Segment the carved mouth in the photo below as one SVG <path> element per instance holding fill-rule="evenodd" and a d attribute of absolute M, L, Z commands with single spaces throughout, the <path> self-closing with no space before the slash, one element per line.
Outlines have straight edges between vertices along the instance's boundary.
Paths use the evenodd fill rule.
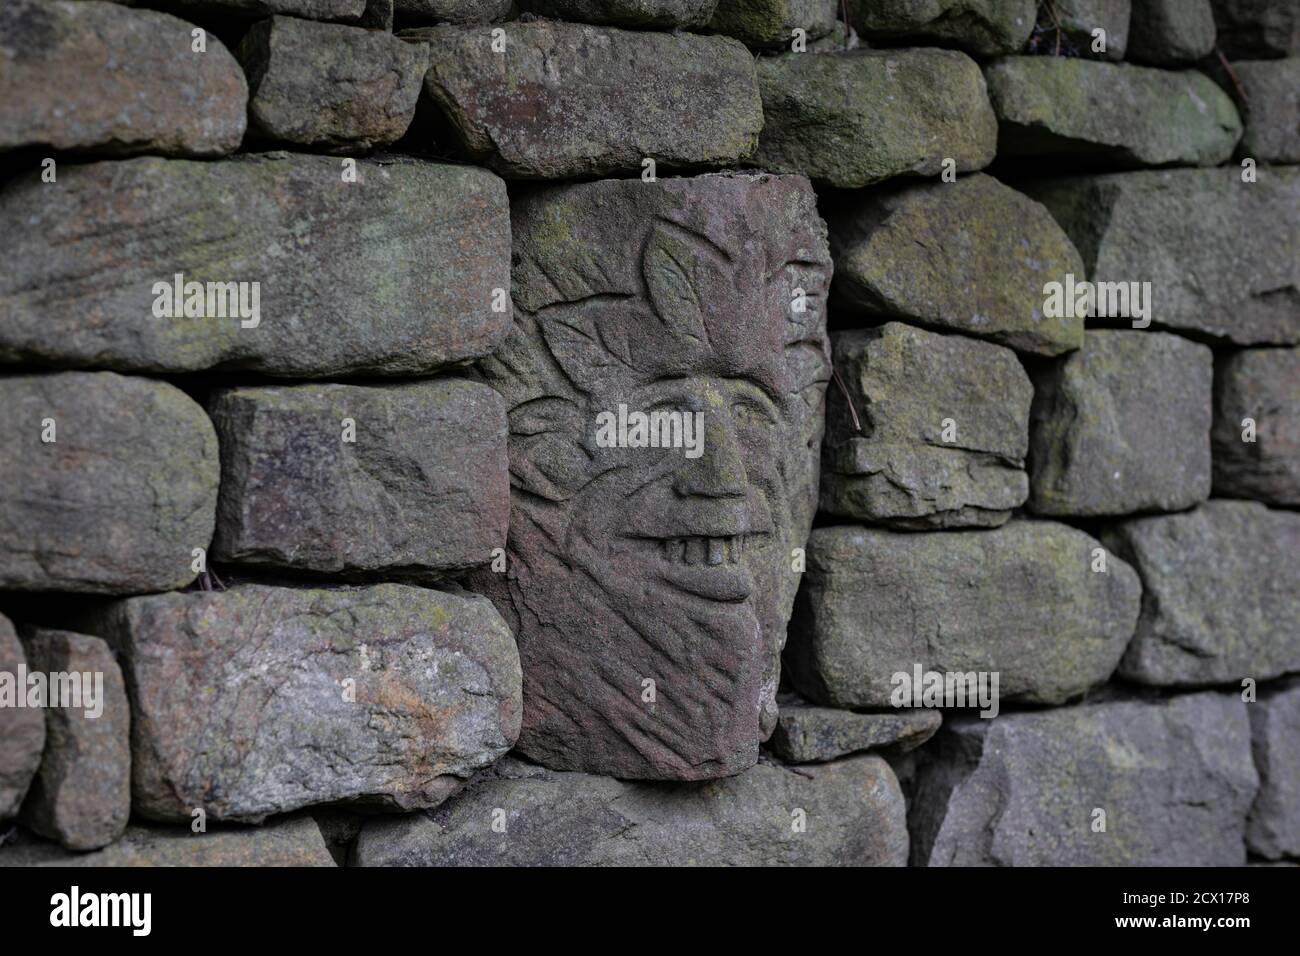
<path fill-rule="evenodd" d="M 745 534 L 726 536 L 685 536 L 655 539 L 643 539 L 646 547 L 653 550 L 654 573 L 673 589 L 716 602 L 739 603 L 748 600 L 755 590 L 753 577 L 743 558 L 754 536 Z"/>
<path fill-rule="evenodd" d="M 723 537 L 712 537 L 694 536 L 664 539 L 661 542 L 660 552 L 662 560 L 692 566 L 701 565 L 714 567 L 726 564 L 737 565 L 742 557 L 746 535 L 735 535 Z"/>

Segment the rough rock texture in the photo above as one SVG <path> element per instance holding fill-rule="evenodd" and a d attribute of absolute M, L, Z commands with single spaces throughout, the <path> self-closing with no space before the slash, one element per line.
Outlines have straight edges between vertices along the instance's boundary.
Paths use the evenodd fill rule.
<path fill-rule="evenodd" d="M 1214 420 L 1212 438 L 1214 493 L 1223 496 L 1255 499 L 1278 505 L 1300 505 L 1300 349 L 1249 349 L 1219 355 L 1215 368 Z M 1247 417 L 1253 421 L 1254 441 L 1243 440 Z"/>
<path fill-rule="evenodd" d="M 195 579 L 193 548 L 208 548 L 214 527 L 218 480 L 217 439 L 210 421 L 194 401 L 171 384 L 110 373 L 68 373 L 0 376 L 0 503 L 0 589 L 67 591 L 107 594 L 126 594 L 183 587 Z"/>
<path fill-rule="evenodd" d="M 805 579 L 797 600 L 786 659 L 795 688 L 813 702 L 841 708 L 890 707 L 894 673 L 927 672 L 999 672 L 1000 698 L 1056 705 L 1107 680 L 1120 660 L 1138 617 L 1141 586 L 1132 568 L 1109 554 L 1105 573 L 1092 570 L 1097 541 L 1078 530 L 1052 522 L 1015 521 L 989 531 L 912 534 L 851 526 L 819 527 L 810 534 Z"/>
<path fill-rule="evenodd" d="M 25 646 L 29 669 L 47 674 L 80 674 L 80 698 L 69 701 L 49 701 L 46 711 L 46 740 L 43 760 L 22 808 L 22 824 L 72 850 L 95 850 L 116 840 L 127 826 L 131 805 L 130 711 L 122 674 L 108 646 L 99 638 L 63 631 L 37 630 L 26 635 Z M 73 677 L 59 687 L 77 686 Z"/>
<path fill-rule="evenodd" d="M 1300 56 L 1282 60 L 1237 62 L 1232 66 L 1248 98 L 1245 131 L 1239 149 L 1240 154 L 1262 163 L 1300 163 Z"/>
<path fill-rule="evenodd" d="M 775 720 L 779 653 L 799 576 L 792 568 L 792 549 L 803 545 L 815 510 L 823 396 L 830 373 L 823 306 L 831 270 L 824 229 L 806 179 L 791 176 L 714 174 L 690 178 L 608 180 L 542 190 L 518 198 L 513 206 L 515 332 L 484 366 L 484 378 L 504 395 L 509 411 L 512 494 L 507 573 L 475 572 L 473 587 L 491 595 L 517 636 L 525 676 L 525 722 L 518 749 L 549 767 L 636 778 L 699 779 L 735 774 L 752 765 Z M 685 416 L 677 447 L 611 447 L 596 440 L 598 415 L 617 416 L 620 408 Z"/>
<path fill-rule="evenodd" d="M 657 171 L 730 165 L 753 154 L 763 122 L 752 57 L 742 44 L 730 38 L 631 31 L 542 20 L 505 24 L 505 52 L 495 52 L 482 28 L 447 26 L 407 31 L 401 35 L 429 43 L 431 62 L 424 89 L 451 127 L 454 139 L 467 156 L 511 178 L 564 178 L 643 171 L 643 160 L 655 159 Z"/>
<path fill-rule="evenodd" d="M 1150 510 L 1178 512 L 1209 498 L 1211 487 L 1210 427 L 1212 418 L 1213 364 L 1211 349 L 1175 335 L 1147 330 L 1088 330 L 1082 348 L 1035 372 L 1030 441 L 1030 509 L 1038 514 L 1085 516 L 1117 515 Z"/>
<path fill-rule="evenodd" d="M 180 16 L 198 15 L 215 11 L 231 14 L 243 18 L 261 17 L 280 14 L 320 21 L 356 21 L 362 17 L 368 5 L 367 0 L 147 0 L 151 5 L 168 8 Z M 115 2 L 126 2 L 137 3 L 141 0 L 115 0 Z"/>
<path fill-rule="evenodd" d="M 221 441 L 222 479 L 214 553 L 218 560 L 356 575 L 378 572 L 422 577 L 487 563 L 494 548 L 504 547 L 509 509 L 506 409 L 500 395 L 482 384 L 457 380 L 380 387 L 325 384 L 262 388 L 238 388 L 217 394 L 211 412 Z M 351 421 L 353 442 L 346 441 L 346 421 Z"/>
<path fill-rule="evenodd" d="M 865 756 L 797 770 L 763 762 L 739 775 L 701 785 L 637 784 L 578 773 L 556 773 L 507 758 L 433 814 L 371 821 L 362 828 L 353 862 L 362 866 L 583 865 L 721 866 L 812 865 L 902 866 L 908 857 L 904 801 L 894 774 L 879 756 Z"/>
<path fill-rule="evenodd" d="M 512 637 L 495 611 L 482 599 L 392 584 L 337 590 L 290 589 L 249 584 L 221 592 L 193 592 L 132 598 L 117 602 L 86 623 L 119 651 L 132 698 L 133 811 L 150 819 L 189 821 L 193 808 L 205 808 L 209 820 L 261 821 L 264 817 L 308 805 L 338 801 L 368 802 L 407 810 L 437 805 L 459 786 L 459 780 L 504 754 L 514 742 L 520 719 L 520 672 Z"/>
<path fill-rule="evenodd" d="M 1006 714 L 995 720 L 951 718 L 923 754 L 930 758 L 922 770 L 909 813 L 913 864 L 936 866 L 1006 865 L 1015 866 L 1239 866 L 1245 864 L 1244 823 L 1259 782 L 1250 754 L 1248 706 L 1235 696 L 1204 693 L 1151 702 L 1121 701 L 1028 713 Z M 1105 812 L 1105 832 L 1095 830 L 1099 809 Z"/>
<path fill-rule="evenodd" d="M 1167 67 L 1194 62 L 1212 53 L 1215 46 L 1216 32 L 1211 0 L 1132 0 L 1132 11 L 1126 56 L 1128 60 L 1150 65 Z"/>
<path fill-rule="evenodd" d="M 1071 273 L 1082 278 L 1083 263 L 1070 240 L 1043 206 L 981 173 L 950 182 L 927 183 L 846 196 L 827 204 L 837 297 L 850 309 L 895 317 L 944 330 L 951 329 L 1031 353 L 1052 355 L 1080 347 L 1083 335 L 1083 318 L 1048 319 L 1043 316 L 1044 286 Z"/>
<path fill-rule="evenodd" d="M 484 170 L 403 160 L 356 160 L 356 182 L 343 182 L 340 160 L 322 156 L 269 154 L 215 164 L 151 158 L 61 168 L 56 191 L 33 175 L 14 181 L 0 195 L 0 231 L 22 231 L 25 240 L 9 250 L 8 268 L 0 276 L 0 360 L 87 364 L 134 370 L 187 371 L 217 366 L 254 369 L 273 375 L 415 374 L 490 352 L 509 328 L 509 310 L 493 312 L 493 289 L 509 289 L 509 226 L 504 183 Z M 227 307 L 219 294 L 198 317 L 157 318 L 153 310 L 177 272 L 189 283 L 259 283 L 259 315 Z M 248 285 L 243 302 L 251 307 L 253 287 Z"/>
<path fill-rule="evenodd" d="M 408 43 L 385 32 L 278 16 L 253 24 L 242 40 L 236 53 L 247 75 L 250 89 L 249 114 L 254 134 L 271 140 L 338 151 L 362 151 L 393 143 L 405 133 L 413 118 L 429 59 L 422 45 Z"/>
<path fill-rule="evenodd" d="M 1271 860 L 1300 857 L 1300 762 L 1297 758 L 1297 743 L 1300 739 L 1300 680 L 1293 680 L 1261 692 L 1257 700 L 1248 707 L 1252 730 L 1252 752 L 1260 777 L 1260 789 L 1249 817 L 1246 836 L 1251 852 Z"/>
<path fill-rule="evenodd" d="M 166 14 L 124 7 L 115 3 L 38 0 L 6 0 L 0 8 L 0 152 L 28 145 L 123 155 L 144 152 L 196 156 L 220 156 L 238 149 L 245 130 L 248 88 L 240 66 L 215 36 L 207 35 L 206 53 L 192 51 L 191 25 Z"/>
<path fill-rule="evenodd" d="M 669 30 L 676 28 L 698 29 L 707 25 L 719 0 L 520 0 L 520 7 L 547 18 L 593 24 Z"/>
<path fill-rule="evenodd" d="M 912 42 L 919 46 L 930 45 L 955 46 L 975 56 L 991 56 L 1016 53 L 1023 49 L 1035 23 L 1038 0 L 849 0 L 850 19 L 859 32 L 869 39 L 893 43 Z"/>
<path fill-rule="evenodd" d="M 836 26 L 839 0 L 718 0 L 709 27 L 712 31 L 737 38 L 752 49 L 791 49 L 795 29 L 804 29 L 806 42 L 828 35 Z"/>
<path fill-rule="evenodd" d="M 128 827 L 121 840 L 97 852 L 74 854 L 47 843 L 28 843 L 0 848 L 0 866 L 170 867 L 314 867 L 335 865 L 322 838 L 320 830 L 310 817 L 303 816 L 256 827 L 214 827 L 205 833 L 194 833 L 187 827 L 165 827 L 135 824 Z"/>
<path fill-rule="evenodd" d="M 1111 60 L 1123 60 L 1128 44 L 1132 0 L 1053 0 L 1054 19 L 1048 18 L 1047 23 L 1054 27 L 1059 24 L 1064 39 L 1072 50 L 1082 57 Z M 1105 30 L 1105 52 L 1093 52 L 1093 31 L 1099 28 Z"/>
<path fill-rule="evenodd" d="M 1028 481 L 1022 466 L 1028 443 L 1028 423 L 1032 389 L 1028 376 L 1011 350 L 958 336 L 943 336 L 897 323 L 888 323 L 876 329 L 839 332 L 833 336 L 834 364 L 849 396 L 834 388 L 827 397 L 827 433 L 823 448 L 821 509 L 832 514 L 905 528 L 992 526 L 1003 524 L 1028 495 Z M 862 430 L 854 429 L 854 410 Z"/>
<path fill-rule="evenodd" d="M 12 702 L 0 708 L 0 824 L 17 816 L 32 779 L 40 764 L 46 735 L 46 723 L 44 713 L 41 709 L 15 706 L 20 693 L 25 701 L 27 688 L 17 682 L 18 668 L 26 666 L 25 654 L 9 620 L 0 614 L 0 674 L 12 675 L 7 679 L 14 681 L 10 691 L 15 695 Z"/>
<path fill-rule="evenodd" d="M 1216 170 L 1155 171 L 1044 180 L 1026 186 L 1028 192 L 1047 206 L 1076 244 L 1092 282 L 1150 281 L 1156 297 L 1152 323 L 1199 337 L 1240 345 L 1300 343 L 1300 258 L 1293 253 L 1300 245 L 1300 171 L 1275 167 L 1260 171 L 1258 182 L 1244 183 L 1238 167 Z"/>
<path fill-rule="evenodd" d="M 819 183 L 854 189 L 900 175 L 939 175 L 946 157 L 954 160 L 957 171 L 979 170 L 993 161 L 998 125 L 987 98 L 985 83 L 976 64 L 961 52 L 934 49 L 878 51 L 862 50 L 814 55 L 792 53 L 758 60 L 757 69 L 764 121 L 755 162 L 763 168 L 785 173 L 803 173 Z"/>
<path fill-rule="evenodd" d="M 1229 96 L 1205 75 L 1191 71 L 1175 72 L 1074 58 L 1040 56 L 1003 58 L 985 68 L 988 94 L 999 123 L 997 150 L 999 157 L 1042 156 L 1077 165 L 1119 166 L 1217 165 L 1230 158 L 1243 130 L 1239 115 Z"/>
<path fill-rule="evenodd" d="M 1211 0 L 1217 28 L 1218 46 L 1229 59 L 1271 58 L 1282 57 L 1300 52 L 1300 7 L 1292 0 Z"/>
<path fill-rule="evenodd" d="M 1300 514 L 1271 510 L 1255 502 L 1213 500 L 1188 513 L 1142 518 L 1120 523 L 1104 533 L 1103 540 L 1137 568 L 1144 586 L 1141 617 L 1119 672 L 1128 679 L 1152 685 L 1189 686 L 1238 682 L 1247 677 L 1260 681 L 1300 669 L 1300 599 L 1295 558 L 1300 552 Z"/>
<path fill-rule="evenodd" d="M 820 763 L 861 751 L 876 750 L 895 755 L 913 750 L 931 738 L 941 725 L 942 717 L 938 710 L 901 710 L 885 713 L 857 713 L 782 700 L 776 728 L 770 740 L 770 747 L 784 762 L 797 764 Z"/>
<path fill-rule="evenodd" d="M 480 24 L 501 19 L 510 13 L 512 5 L 511 0 L 395 0 L 395 12 L 405 22 L 446 22 L 460 24 Z"/>

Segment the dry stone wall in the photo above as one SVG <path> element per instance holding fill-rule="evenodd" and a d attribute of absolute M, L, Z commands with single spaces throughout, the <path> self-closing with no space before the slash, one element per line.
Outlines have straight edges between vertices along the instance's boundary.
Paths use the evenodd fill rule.
<path fill-rule="evenodd" d="M 1234 865 L 1300 860 L 1300 6 L 1278 0 L 10 0 L 0 12 L 0 754 L 0 865 Z"/>

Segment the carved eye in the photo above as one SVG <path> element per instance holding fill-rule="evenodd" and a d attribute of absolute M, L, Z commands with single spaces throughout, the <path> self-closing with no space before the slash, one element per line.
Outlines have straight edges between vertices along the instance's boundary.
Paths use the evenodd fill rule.
<path fill-rule="evenodd" d="M 565 432 L 577 435 L 581 425 L 578 411 L 571 402 L 559 398 L 543 397 L 526 402 L 512 409 L 509 413 L 509 421 L 510 433 L 514 436 L 528 436 L 556 432 Z"/>
<path fill-rule="evenodd" d="M 777 421 L 774 415 L 767 409 L 757 402 L 749 400 L 740 400 L 732 404 L 731 413 L 734 421 L 740 425 L 749 425 L 763 427 L 769 427 L 777 425 Z"/>

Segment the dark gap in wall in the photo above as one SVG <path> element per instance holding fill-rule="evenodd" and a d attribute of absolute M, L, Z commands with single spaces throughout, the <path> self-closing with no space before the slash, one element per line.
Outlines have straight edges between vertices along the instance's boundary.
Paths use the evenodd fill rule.
<path fill-rule="evenodd" d="M 250 26 L 257 20 L 265 19 L 271 14 L 217 9 L 210 7 L 199 7 L 170 3 L 165 0 L 145 0 L 134 4 L 135 8 L 162 12 L 178 18 L 195 27 L 201 28 L 218 39 L 233 55 L 237 46 Z"/>

